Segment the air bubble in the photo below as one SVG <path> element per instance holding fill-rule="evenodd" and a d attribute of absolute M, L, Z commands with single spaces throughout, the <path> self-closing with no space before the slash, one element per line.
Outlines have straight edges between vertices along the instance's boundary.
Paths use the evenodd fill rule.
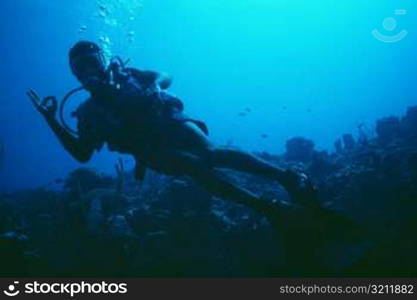
<path fill-rule="evenodd" d="M 79 27 L 78 32 L 80 34 L 84 33 L 87 29 L 87 26 L 83 25 Z"/>

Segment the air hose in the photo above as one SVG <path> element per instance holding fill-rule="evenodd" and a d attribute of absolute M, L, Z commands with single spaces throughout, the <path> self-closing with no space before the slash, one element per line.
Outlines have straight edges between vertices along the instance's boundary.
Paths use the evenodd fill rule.
<path fill-rule="evenodd" d="M 59 115 L 60 121 L 63 127 L 68 131 L 73 134 L 78 135 L 78 132 L 75 130 L 69 127 L 65 120 L 64 115 L 64 110 L 65 106 L 70 98 L 72 96 L 76 93 L 84 89 L 83 87 L 79 87 L 69 91 L 64 97 L 60 103 L 59 110 Z"/>
<path fill-rule="evenodd" d="M 64 109 L 69 99 L 75 94 L 80 91 L 81 91 L 86 89 L 82 86 L 73 89 L 68 92 L 64 97 L 60 103 L 59 110 L 59 116 L 60 122 L 65 129 L 69 132 L 73 134 L 78 136 L 78 132 L 70 127 L 65 120 L 64 115 Z M 123 61 L 119 56 L 115 56 L 111 58 L 111 63 L 106 73 L 110 75 L 112 78 L 113 68 L 114 70 L 116 63 L 123 70 L 128 62 L 131 60 L 129 59 L 124 62 Z"/>

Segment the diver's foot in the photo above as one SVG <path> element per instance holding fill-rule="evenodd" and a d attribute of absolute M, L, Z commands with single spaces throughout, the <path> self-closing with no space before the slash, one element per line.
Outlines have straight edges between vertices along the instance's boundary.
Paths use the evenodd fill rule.
<path fill-rule="evenodd" d="M 283 184 L 292 200 L 294 201 L 296 205 L 299 205 L 306 208 L 314 209 L 319 208 L 318 192 L 316 188 L 311 181 L 307 175 L 301 172 L 290 170 L 286 170 L 286 178 L 287 178 Z"/>

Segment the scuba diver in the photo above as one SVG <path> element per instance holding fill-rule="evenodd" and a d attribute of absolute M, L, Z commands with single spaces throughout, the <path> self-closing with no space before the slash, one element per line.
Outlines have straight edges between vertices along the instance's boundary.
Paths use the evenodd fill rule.
<path fill-rule="evenodd" d="M 135 177 L 139 180 L 143 179 L 147 168 L 164 174 L 178 176 L 185 175 L 190 177 L 212 194 L 250 207 L 258 212 L 269 215 L 276 207 L 274 203 L 228 181 L 219 168 L 227 168 L 264 177 L 282 185 L 297 204 L 311 205 L 315 189 L 305 174 L 291 170 L 283 170 L 245 152 L 219 147 L 209 140 L 207 125 L 203 122 L 189 117 L 185 114 L 182 101 L 167 91 L 172 81 L 170 77 L 157 72 L 140 70 L 126 67 L 120 58 L 114 57 L 107 68 L 101 48 L 94 43 L 87 41 L 79 41 L 69 50 L 69 63 L 72 72 L 82 85 L 80 89 L 84 89 L 90 93 L 90 98 L 81 104 L 73 114 L 77 121 L 77 130 L 72 132 L 57 119 L 58 103 L 56 98 L 51 96 L 41 99 L 34 90 L 29 90 L 27 94 L 35 107 L 39 111 L 62 145 L 77 161 L 84 163 L 89 161 L 95 151 L 99 151 L 105 143 L 111 151 L 132 155 L 136 160 Z"/>

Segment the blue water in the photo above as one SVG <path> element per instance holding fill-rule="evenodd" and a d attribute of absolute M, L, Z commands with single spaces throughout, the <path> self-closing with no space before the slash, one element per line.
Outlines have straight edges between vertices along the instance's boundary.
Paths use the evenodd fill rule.
<path fill-rule="evenodd" d="M 371 125 L 378 117 L 403 114 L 407 107 L 417 103 L 416 91 L 417 73 L 416 37 L 417 29 L 417 2 L 410 0 L 369 1 L 349 0 L 303 0 L 152 0 L 115 0 L 101 1 L 85 0 L 63 1 L 39 0 L 2 0 L 0 4 L 1 60 L 0 142 L 6 144 L 5 160 L 0 169 L 0 190 L 8 190 L 45 185 L 55 179 L 60 178 L 79 165 L 64 151 L 24 94 L 27 88 L 34 88 L 42 95 L 57 95 L 60 99 L 69 89 L 79 86 L 68 67 L 67 56 L 69 47 L 81 38 L 103 43 L 109 54 L 131 59 L 130 66 L 167 72 L 175 78 L 172 91 L 184 100 L 187 112 L 206 121 L 209 126 L 213 140 L 222 144 L 231 144 L 242 149 L 283 153 L 286 139 L 299 135 L 314 139 L 318 149 L 332 150 L 334 140 L 345 132 L 355 133 L 360 122 Z M 87 165 L 104 172 L 112 172 L 118 154 L 102 151 Z M 371 33 L 373 29 L 392 37 L 406 29 L 409 35 L 395 43 L 386 43 L 378 40 Z M 396 14 L 395 9 L 405 9 L 407 14 Z M 239 116 L 247 107 L 251 110 L 246 116 Z"/>

